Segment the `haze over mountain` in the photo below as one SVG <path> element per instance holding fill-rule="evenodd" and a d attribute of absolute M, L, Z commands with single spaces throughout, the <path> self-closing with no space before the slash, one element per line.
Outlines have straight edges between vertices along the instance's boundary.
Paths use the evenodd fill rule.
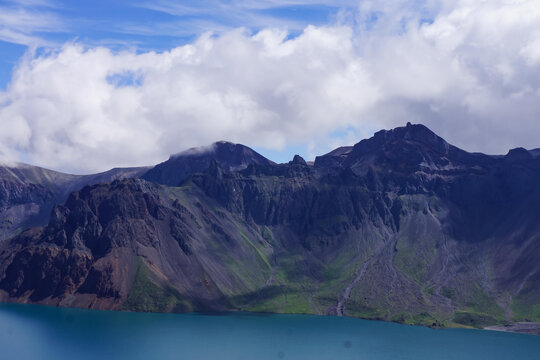
<path fill-rule="evenodd" d="M 270 165 L 274 163 L 246 146 L 223 141 L 219 141 L 207 147 L 197 148 L 192 148 L 178 154 L 171 156 L 169 160 L 157 165 L 142 176 L 143 179 L 164 185 L 173 186 L 179 185 L 188 175 L 206 170 L 212 161 L 216 161 L 224 169 L 228 171 L 237 171 L 245 169 L 251 164 L 264 165 Z"/>
<path fill-rule="evenodd" d="M 381 131 L 351 147 L 343 147 L 317 158 L 312 166 L 298 156 L 287 164 L 276 164 L 244 146 L 219 141 L 210 148 L 179 153 L 143 174 L 136 169 L 124 177 L 136 177 L 85 187 L 70 194 L 64 205 L 54 207 L 47 226 L 30 229 L 0 245 L 0 291 L 2 300 L 105 309 L 147 311 L 212 311 L 235 310 L 347 315 L 437 326 L 455 323 L 480 327 L 522 320 L 540 321 L 540 188 L 540 158 L 537 150 L 513 149 L 502 157 L 467 152 L 451 145 L 424 126 L 408 124 L 404 127 Z M 32 204 L 41 204 L 41 189 L 29 175 L 21 181 Z M 64 179 L 64 175 L 44 172 L 38 179 Z M 1 198 L 11 199 L 20 191 L 14 187 Z M 68 180 L 53 180 L 52 185 Z"/>

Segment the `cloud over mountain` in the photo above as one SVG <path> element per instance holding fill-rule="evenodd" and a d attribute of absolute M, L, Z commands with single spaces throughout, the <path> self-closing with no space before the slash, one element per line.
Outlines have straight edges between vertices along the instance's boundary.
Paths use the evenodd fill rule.
<path fill-rule="evenodd" d="M 103 170 L 114 165 L 135 165 L 155 163 L 182 149 L 223 139 L 275 149 L 302 144 L 318 154 L 341 143 L 353 142 L 346 137 L 366 137 L 372 129 L 398 125 L 409 121 L 425 123 L 452 142 L 469 150 L 502 153 L 517 145 L 539 147 L 536 134 L 540 131 L 540 9 L 535 1 L 484 1 L 430 2 L 431 19 L 425 20 L 423 11 L 407 12 L 398 0 L 384 6 L 365 1 L 357 10 L 341 14 L 333 25 L 307 27 L 296 37 L 281 29 L 266 29 L 253 33 L 245 29 L 237 29 L 217 34 L 206 33 L 192 43 L 161 52 L 113 51 L 103 47 L 90 47 L 71 42 L 58 49 L 28 53 L 18 65 L 6 90 L 0 93 L 0 152 L 4 158 L 23 157 L 37 164 L 78 172 Z"/>

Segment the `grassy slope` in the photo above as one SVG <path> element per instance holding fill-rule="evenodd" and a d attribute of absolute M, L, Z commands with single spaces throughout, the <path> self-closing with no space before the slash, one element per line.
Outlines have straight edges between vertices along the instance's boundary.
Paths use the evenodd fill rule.
<path fill-rule="evenodd" d="M 438 312 L 431 301 L 437 289 L 429 280 L 440 269 L 443 260 L 442 238 L 436 225 L 442 211 L 439 204 L 433 205 L 421 197 L 409 198 L 402 217 L 404 224 L 396 241 L 394 256 L 392 260 L 394 271 L 398 271 L 401 281 L 391 277 L 385 261 L 376 262 L 368 270 L 365 277 L 354 287 L 350 299 L 346 302 L 347 314 L 351 316 L 433 326 L 464 326 L 481 327 L 505 322 L 504 311 L 493 296 L 486 293 L 475 276 L 473 266 L 458 274 L 445 274 L 455 276 L 457 280 L 439 288 L 439 295 L 447 299 L 454 309 L 453 316 L 449 317 Z M 300 264 L 307 261 L 320 261 L 301 254 L 290 253 L 283 249 L 280 239 L 274 237 L 273 230 L 266 226 L 256 227 L 237 218 L 227 217 L 226 211 L 211 201 L 204 204 L 214 214 L 230 222 L 228 231 L 242 242 L 242 251 L 251 254 L 252 261 L 229 254 L 226 244 L 210 239 L 203 240 L 220 255 L 221 260 L 242 286 L 257 290 L 253 292 L 239 292 L 233 288 L 221 289 L 234 309 L 260 312 L 325 314 L 334 307 L 341 291 L 350 283 L 371 253 L 376 240 L 367 241 L 361 250 L 346 246 L 320 264 L 322 276 L 312 276 L 298 271 Z M 165 312 L 197 310 L 190 300 L 181 296 L 172 286 L 160 284 L 152 278 L 150 271 L 141 261 L 124 309 Z M 168 188 L 169 197 L 180 201 L 187 208 L 195 212 L 194 202 L 201 198 L 194 198 L 190 186 L 182 188 Z M 527 317 L 540 318 L 540 306 L 519 300 L 514 303 L 513 310 L 518 320 Z M 255 276 L 250 266 L 258 266 L 263 278 Z M 322 222 L 344 221 L 336 216 L 336 219 L 323 219 Z"/>
<path fill-rule="evenodd" d="M 179 311 L 188 312 L 193 310 L 192 304 L 186 299 L 182 299 L 181 295 L 168 284 L 161 284 L 153 278 L 150 271 L 141 258 L 137 258 L 137 270 L 127 299 L 123 305 L 122 310 L 145 312 L 166 312 Z"/>

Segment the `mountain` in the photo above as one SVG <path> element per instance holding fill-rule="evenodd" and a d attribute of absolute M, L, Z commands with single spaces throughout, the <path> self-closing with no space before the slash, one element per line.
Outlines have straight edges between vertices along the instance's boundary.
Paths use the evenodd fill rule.
<path fill-rule="evenodd" d="M 224 141 L 219 141 L 207 147 L 193 148 L 172 156 L 166 161 L 156 166 L 141 176 L 143 179 L 163 185 L 174 186 L 178 186 L 185 178 L 191 174 L 203 171 L 207 169 L 212 161 L 217 162 L 224 169 L 228 171 L 237 171 L 245 169 L 251 164 L 266 165 L 274 164 L 272 162 L 248 147 L 240 144 L 236 144 Z"/>
<path fill-rule="evenodd" d="M 53 206 L 65 202 L 69 194 L 86 186 L 125 178 L 140 177 L 158 183 L 172 186 L 177 185 L 189 175 L 207 169 L 211 161 L 215 161 L 229 171 L 235 171 L 246 168 L 250 164 L 271 165 L 270 161 L 246 146 L 220 141 L 206 147 L 192 148 L 178 154 L 171 156 L 169 160 L 154 167 L 116 168 L 102 173 L 87 175 L 72 175 L 25 164 L 17 164 L 10 166 L 0 165 L 0 241 L 5 240 L 27 228 L 46 225 L 49 219 Z"/>
<path fill-rule="evenodd" d="M 87 185 L 111 181 L 122 178 L 131 177 L 136 177 L 147 171 L 149 168 L 116 168 L 103 173 L 88 175 L 71 175 L 25 164 L 14 164 L 9 166 L 0 164 L 0 242 L 29 227 L 46 225 L 49 219 L 51 211 L 54 205 L 63 203 L 71 192 L 82 188 Z"/>
<path fill-rule="evenodd" d="M 529 150 L 530 154 L 534 157 L 540 157 L 540 148 L 537 149 Z"/>
<path fill-rule="evenodd" d="M 525 149 L 514 149 L 502 157 L 467 152 L 451 145 L 424 126 L 408 124 L 404 127 L 377 132 L 373 137 L 316 158 L 312 166 L 297 155 L 289 164 L 275 164 L 240 146 L 244 158 L 233 155 L 184 154 L 182 161 L 172 157 L 137 179 L 126 179 L 86 187 L 71 194 L 63 206 L 55 206 L 48 226 L 30 229 L 0 246 L 0 299 L 11 301 L 103 309 L 172 312 L 233 310 L 344 315 L 434 326 L 461 325 L 479 327 L 522 321 L 540 321 L 540 178 L 540 158 Z"/>

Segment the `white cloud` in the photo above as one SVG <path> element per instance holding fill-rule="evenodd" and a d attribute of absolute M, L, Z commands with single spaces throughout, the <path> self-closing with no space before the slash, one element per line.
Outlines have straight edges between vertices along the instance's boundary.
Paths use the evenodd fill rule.
<path fill-rule="evenodd" d="M 289 39 L 286 30 L 266 29 L 254 34 L 240 28 L 217 35 L 205 34 L 193 43 L 161 53 L 114 52 L 104 47 L 86 48 L 79 44 L 66 44 L 61 49 L 37 56 L 30 53 L 19 64 L 6 91 L 0 94 L 0 152 L 9 155 L 25 153 L 35 164 L 79 172 L 104 170 L 111 167 L 156 163 L 181 150 L 222 139 L 275 149 L 290 145 L 307 144 L 310 154 L 323 153 L 339 143 L 335 133 L 343 133 L 342 144 L 350 141 L 354 134 L 365 134 L 366 130 L 403 125 L 406 121 L 423 122 L 452 142 L 469 150 L 500 153 L 514 146 L 540 147 L 537 135 L 540 131 L 540 84 L 538 35 L 540 31 L 540 8 L 532 0 L 464 1 L 423 3 L 421 11 L 410 11 L 410 1 L 399 1 L 380 7 L 374 1 L 360 7 L 354 22 L 325 27 L 308 26 L 298 37 Z M 426 12 L 433 12 L 433 22 L 421 22 Z"/>
<path fill-rule="evenodd" d="M 244 27 L 252 29 L 260 29 L 272 27 L 283 27 L 293 31 L 302 31 L 314 19 L 310 17 L 304 18 L 301 14 L 305 11 L 319 11 L 330 19 L 338 9 L 349 9 L 357 6 L 358 0 L 223 0 L 190 0 L 181 2 L 170 0 L 154 0 L 135 3 L 135 6 L 167 14 L 169 19 L 143 27 L 138 23 L 127 23 L 119 25 L 120 31 L 133 34 L 186 36 L 208 31 L 222 32 L 238 27 Z M 320 23 L 322 19 L 315 20 Z"/>
<path fill-rule="evenodd" d="M 531 39 L 521 48 L 520 53 L 530 66 L 538 65 L 540 62 L 540 34 L 539 32 L 535 38 Z"/>
<path fill-rule="evenodd" d="M 39 164 L 78 171 L 97 170 L 113 166 L 152 163 L 184 148 L 224 139 L 275 148 L 281 147 L 292 141 L 301 142 L 306 136 L 314 136 L 320 131 L 327 132 L 342 124 L 352 121 L 354 113 L 364 109 L 377 99 L 377 92 L 372 92 L 369 78 L 355 54 L 351 41 L 352 33 L 348 28 L 321 28 L 309 27 L 299 38 L 285 41 L 286 32 L 268 29 L 251 36 L 240 29 L 215 38 L 208 34 L 200 38 L 196 43 L 173 49 L 169 52 L 136 54 L 132 52 L 114 53 L 105 48 L 86 49 L 76 44 L 67 44 L 60 51 L 36 57 L 29 56 L 16 68 L 12 81 L 3 95 L 3 105 L 0 111 L 0 121 L 5 125 L 0 132 L 1 142 L 31 154 L 33 161 Z M 344 96 L 340 89 L 363 97 L 358 103 L 353 96 Z M 16 134 L 6 126 L 27 126 Z M 336 115 L 343 119 L 330 122 Z"/>
<path fill-rule="evenodd" d="M 41 0 L 17 0 L 15 1 L 8 1 L 9 4 L 0 5 L 0 41 L 32 46 L 48 46 L 52 43 L 44 39 L 40 34 L 45 33 L 64 31 L 63 21 L 56 15 L 46 10 L 41 9 L 41 8 L 54 6 L 47 1 Z"/>

